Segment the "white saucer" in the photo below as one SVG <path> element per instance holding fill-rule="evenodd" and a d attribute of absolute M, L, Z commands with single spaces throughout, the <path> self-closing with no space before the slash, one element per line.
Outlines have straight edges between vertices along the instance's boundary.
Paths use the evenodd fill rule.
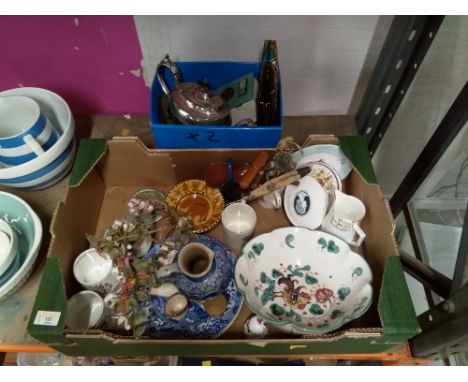
<path fill-rule="evenodd" d="M 295 152 L 292 157 L 293 162 L 297 164 L 300 160 L 302 163 L 311 162 L 322 162 L 332 167 L 338 174 L 342 180 L 346 178 L 352 170 L 353 168 L 350 162 L 338 145 L 326 144 L 321 145 L 314 145 L 307 147 Z"/>
<path fill-rule="evenodd" d="M 320 226 L 326 214 L 329 200 L 326 192 L 318 182 L 310 176 L 306 176 L 301 179 L 298 186 L 292 184 L 287 186 L 284 195 L 284 209 L 287 216 L 290 221 L 294 226 L 305 227 L 311 229 L 315 229 Z"/>

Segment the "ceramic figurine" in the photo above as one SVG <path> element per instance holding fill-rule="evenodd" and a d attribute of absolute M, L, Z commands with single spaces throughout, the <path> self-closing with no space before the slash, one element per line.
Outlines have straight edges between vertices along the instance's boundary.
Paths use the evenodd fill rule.
<path fill-rule="evenodd" d="M 252 338 L 265 338 L 268 334 L 268 329 L 264 321 L 256 315 L 252 315 L 249 319 L 247 319 L 244 325 L 244 333 L 247 337 Z"/>
<path fill-rule="evenodd" d="M 153 297 L 154 296 L 170 297 L 180 292 L 179 291 L 178 289 L 174 284 L 170 283 L 163 283 L 163 284 L 157 287 L 153 288 L 150 289 L 150 293 Z"/>

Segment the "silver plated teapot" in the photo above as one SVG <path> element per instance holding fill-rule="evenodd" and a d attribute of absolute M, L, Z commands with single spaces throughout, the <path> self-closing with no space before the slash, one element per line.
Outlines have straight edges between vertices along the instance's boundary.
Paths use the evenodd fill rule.
<path fill-rule="evenodd" d="M 177 66 L 170 60 L 169 55 L 166 55 L 156 68 L 156 75 L 159 83 L 164 93 L 169 98 L 169 106 L 172 113 L 181 123 L 193 125 L 230 125 L 231 121 L 230 110 L 222 98 L 207 86 L 202 84 L 196 83 L 183 82 L 182 76 Z M 163 71 L 164 67 L 168 68 L 174 76 L 175 80 L 175 87 L 172 91 L 164 80 Z"/>

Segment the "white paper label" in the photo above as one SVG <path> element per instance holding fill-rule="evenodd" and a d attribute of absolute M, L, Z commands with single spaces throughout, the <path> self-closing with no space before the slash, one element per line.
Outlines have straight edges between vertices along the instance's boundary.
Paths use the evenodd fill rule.
<path fill-rule="evenodd" d="M 61 312 L 43 311 L 38 311 L 35 318 L 34 323 L 35 325 L 52 326 L 57 326 L 60 318 Z"/>

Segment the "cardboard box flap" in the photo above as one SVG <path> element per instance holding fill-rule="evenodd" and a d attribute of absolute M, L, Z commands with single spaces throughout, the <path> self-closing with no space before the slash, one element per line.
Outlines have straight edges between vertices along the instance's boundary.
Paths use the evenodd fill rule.
<path fill-rule="evenodd" d="M 98 166 L 107 187 L 111 187 L 115 185 L 122 186 L 131 186 L 137 184 L 142 188 L 147 187 L 151 187 L 156 189 L 177 183 L 174 172 L 170 154 L 148 149 L 138 137 L 117 137 L 108 142 L 108 153 L 109 157 L 104 161 L 99 162 Z"/>

